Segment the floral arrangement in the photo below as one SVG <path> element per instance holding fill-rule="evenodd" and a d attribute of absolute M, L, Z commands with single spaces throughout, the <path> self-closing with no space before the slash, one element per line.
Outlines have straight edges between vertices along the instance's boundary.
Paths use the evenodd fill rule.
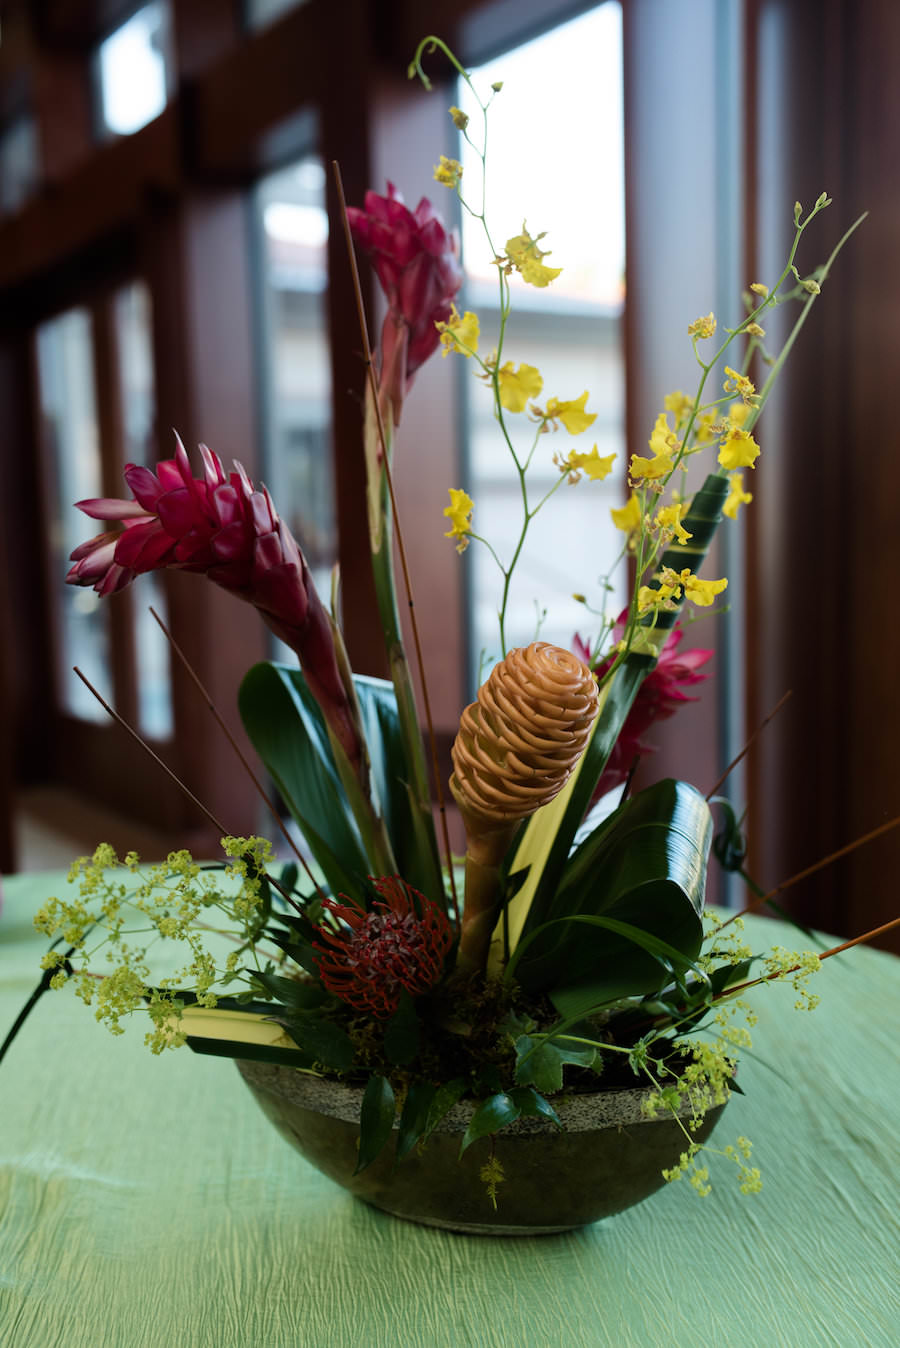
<path fill-rule="evenodd" d="M 671 1111 L 685 1134 L 682 1160 L 666 1174 L 707 1192 L 709 1153 L 733 1162 L 743 1191 L 761 1187 L 746 1138 L 718 1149 L 696 1138 L 703 1116 L 726 1100 L 754 1018 L 746 991 L 773 978 L 792 982 L 801 1008 L 815 1005 L 808 981 L 831 951 L 751 950 L 740 917 L 703 912 L 710 847 L 725 866 L 742 871 L 744 842 L 727 802 L 716 841 L 709 802 L 688 783 L 664 779 L 632 796 L 629 779 L 653 721 L 676 711 L 711 652 L 680 652 L 682 606 L 712 607 L 729 582 L 701 574 L 713 532 L 753 499 L 747 483 L 761 453 L 754 432 L 772 387 L 848 233 L 823 265 L 802 276 L 795 262 L 803 236 L 831 202 L 823 193 L 808 212 L 795 205 L 793 243 L 781 276 L 749 286 L 744 316 L 722 333 L 712 312 L 687 327 L 699 371 L 696 391 L 668 395 L 649 436 L 649 452 L 628 457 L 628 501 L 612 513 L 633 583 L 622 614 L 586 605 L 600 626 L 568 650 L 541 642 L 507 650 L 507 605 L 529 526 L 565 482 L 586 490 L 611 472 L 614 457 L 567 445 L 592 425 L 588 393 L 562 389 L 546 397 L 540 370 L 506 351 L 512 275 L 543 289 L 560 273 L 527 226 L 501 244 L 488 232 L 483 201 L 468 198 L 459 162 L 442 156 L 434 174 L 482 224 L 498 282 L 499 324 L 485 353 L 477 315 L 456 308 L 462 277 L 456 239 L 427 199 L 411 212 L 393 186 L 345 213 L 345 228 L 375 269 L 388 305 L 378 349 L 369 359 L 365 422 L 371 554 L 391 681 L 353 675 L 342 640 L 337 603 L 322 603 L 303 555 L 267 492 L 202 446 L 199 477 L 179 441 L 173 459 L 124 472 L 132 499 L 80 501 L 84 513 L 112 528 L 77 548 L 68 580 L 108 596 L 162 566 L 195 571 L 250 603 L 301 664 L 257 664 L 239 689 L 245 727 L 306 844 L 279 866 L 263 839 L 223 837 L 224 863 L 204 866 L 182 851 L 149 868 L 104 846 L 71 868 L 78 897 L 49 899 L 36 922 L 53 943 L 44 961 L 44 984 L 73 988 L 115 1034 L 125 1017 L 144 1010 L 153 1052 L 181 1045 L 364 1083 L 358 1168 L 380 1154 L 400 1113 L 400 1155 L 424 1144 L 445 1113 L 464 1097 L 476 1102 L 462 1150 L 526 1115 L 559 1122 L 553 1099 L 561 1092 L 651 1084 L 650 1112 Z M 447 536 L 459 548 L 486 547 L 498 567 L 499 660 L 460 719 L 448 790 L 465 823 L 466 858 L 451 855 L 432 733 L 423 738 L 400 628 L 394 566 L 393 437 L 420 366 L 439 350 L 466 360 L 484 386 L 522 494 L 520 533 L 508 559 L 476 531 L 477 508 L 464 489 L 451 488 Z M 764 323 L 774 305 L 800 305 L 782 350 L 768 351 Z M 488 109 L 502 86 L 483 99 L 471 88 L 484 121 L 480 135 L 458 107 L 449 115 L 483 162 Z M 554 434 L 558 481 L 537 499 L 528 472 Z M 686 466 L 700 454 L 714 460 L 700 489 L 687 493 Z M 439 47 L 472 85 L 443 42 L 428 39 L 410 68 L 422 78 L 422 50 Z M 403 602 L 412 604 L 406 557 L 398 536 Z M 182 952 L 161 973 L 162 946 Z M 494 1166 L 487 1177 L 493 1197 L 503 1177 Z M 754 361 L 768 371 L 760 389 L 753 380 Z"/>

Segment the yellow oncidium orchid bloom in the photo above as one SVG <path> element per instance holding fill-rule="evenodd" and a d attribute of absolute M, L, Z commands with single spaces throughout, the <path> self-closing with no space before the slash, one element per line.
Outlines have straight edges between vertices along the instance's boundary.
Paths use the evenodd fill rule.
<path fill-rule="evenodd" d="M 707 339 L 714 335 L 716 328 L 716 320 L 712 311 L 708 315 L 700 317 L 688 325 L 688 335 L 697 337 L 701 339 Z"/>
<path fill-rule="evenodd" d="M 746 467 L 753 468 L 761 450 L 752 435 L 740 428 L 732 428 L 720 446 L 718 457 L 719 465 L 730 471 Z"/>
<path fill-rule="evenodd" d="M 543 379 L 536 367 L 523 363 L 515 370 L 512 362 L 506 362 L 497 372 L 500 404 L 510 413 L 519 413 L 524 411 L 527 401 L 539 395 L 543 387 Z"/>
<path fill-rule="evenodd" d="M 688 418 L 694 407 L 694 399 L 679 390 L 672 392 L 664 397 L 664 406 L 667 411 L 673 413 L 676 424 Z"/>
<path fill-rule="evenodd" d="M 455 159 L 440 154 L 438 165 L 433 170 L 434 181 L 451 189 L 456 187 L 463 173 L 462 165 Z"/>
<path fill-rule="evenodd" d="M 698 444 L 704 444 L 709 443 L 716 438 L 716 428 L 717 414 L 715 410 L 711 410 L 700 415 L 694 423 L 694 431 L 695 439 Z"/>
<path fill-rule="evenodd" d="M 673 470 L 674 464 L 668 453 L 655 455 L 652 459 L 632 454 L 629 475 L 632 480 L 654 480 L 665 476 Z"/>
<path fill-rule="evenodd" d="M 588 414 L 585 410 L 586 402 L 589 394 L 586 389 L 578 399 L 561 401 L 554 397 L 550 398 L 543 416 L 547 422 L 558 420 L 562 423 L 568 433 L 574 435 L 582 433 L 596 420 L 596 414 Z"/>
<path fill-rule="evenodd" d="M 748 401 L 755 393 L 755 386 L 751 380 L 729 366 L 725 366 L 725 372 L 726 378 L 723 384 L 723 388 L 726 393 L 734 392 L 739 394 L 744 401 Z"/>
<path fill-rule="evenodd" d="M 728 584 L 727 578 L 722 578 L 718 580 L 704 580 L 691 574 L 689 570 L 685 570 L 680 573 L 680 578 L 683 586 L 686 599 L 698 606 L 706 607 L 712 604 L 715 597 L 726 589 Z"/>
<path fill-rule="evenodd" d="M 452 503 L 442 511 L 451 522 L 452 528 L 444 534 L 445 537 L 458 539 L 457 550 L 461 554 L 467 548 L 471 531 L 470 516 L 474 506 L 473 501 L 464 490 L 450 488 L 449 493 Z"/>
<path fill-rule="evenodd" d="M 741 401 L 730 404 L 728 411 L 727 418 L 730 426 L 742 429 L 752 409 L 750 405 Z"/>
<path fill-rule="evenodd" d="M 655 522 L 661 529 L 670 530 L 679 543 L 683 544 L 693 537 L 691 533 L 685 530 L 681 522 L 684 515 L 687 511 L 688 507 L 687 503 L 679 503 L 660 508 L 657 512 Z"/>
<path fill-rule="evenodd" d="M 596 443 L 590 452 L 580 453 L 571 449 L 567 456 L 553 457 L 562 471 L 573 475 L 572 480 L 576 482 L 583 472 L 591 480 L 603 481 L 609 474 L 617 455 L 600 456 Z"/>
<path fill-rule="evenodd" d="M 453 304 L 448 322 L 438 322 L 434 325 L 441 334 L 440 339 L 443 347 L 442 356 L 446 356 L 451 350 L 458 350 L 467 358 L 477 353 L 480 333 L 479 317 L 467 310 L 461 317 Z"/>
<path fill-rule="evenodd" d="M 614 526 L 627 534 L 631 533 L 640 527 L 641 519 L 641 507 L 639 499 L 636 494 L 632 493 L 624 507 L 610 509 L 610 513 Z"/>
<path fill-rule="evenodd" d="M 550 253 L 546 250 L 542 250 L 537 247 L 538 241 L 545 236 L 543 232 L 534 238 L 528 233 L 526 223 L 523 222 L 522 233 L 507 240 L 506 245 L 506 255 L 511 266 L 519 271 L 526 283 L 539 288 L 545 287 L 561 273 L 562 268 L 552 268 L 543 264 L 542 258 Z"/>
<path fill-rule="evenodd" d="M 647 612 L 651 609 L 666 606 L 672 608 L 670 601 L 673 595 L 677 596 L 679 590 L 677 586 L 663 584 L 658 587 L 643 586 L 639 587 L 637 599 L 639 613 Z"/>
<path fill-rule="evenodd" d="M 739 507 L 743 504 L 749 504 L 753 498 L 753 494 L 743 490 L 743 474 L 739 472 L 734 472 L 729 475 L 730 490 L 723 507 L 723 514 L 732 519 L 737 520 Z"/>

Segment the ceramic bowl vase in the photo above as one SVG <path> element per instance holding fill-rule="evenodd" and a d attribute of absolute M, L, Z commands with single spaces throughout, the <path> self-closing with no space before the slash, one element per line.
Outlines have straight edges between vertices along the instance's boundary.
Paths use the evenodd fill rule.
<path fill-rule="evenodd" d="M 687 1143 L 679 1123 L 664 1111 L 651 1120 L 642 1111 L 652 1088 L 567 1095 L 552 1100 L 564 1130 L 543 1119 L 521 1119 L 494 1136 L 494 1154 L 502 1165 L 506 1180 L 498 1187 L 496 1210 L 479 1173 L 490 1155 L 491 1139 L 479 1139 L 459 1158 L 460 1143 L 474 1111 L 470 1103 L 457 1104 L 423 1146 L 395 1164 L 395 1135 L 375 1162 L 355 1176 L 362 1089 L 305 1074 L 289 1067 L 239 1060 L 236 1065 L 263 1111 L 282 1134 L 317 1169 L 361 1199 L 393 1215 L 422 1224 L 473 1234 L 528 1235 L 559 1233 L 608 1217 L 646 1199 L 665 1183 L 661 1171 L 676 1164 Z M 693 1137 L 702 1142 L 713 1131 L 724 1105 L 710 1111 Z"/>

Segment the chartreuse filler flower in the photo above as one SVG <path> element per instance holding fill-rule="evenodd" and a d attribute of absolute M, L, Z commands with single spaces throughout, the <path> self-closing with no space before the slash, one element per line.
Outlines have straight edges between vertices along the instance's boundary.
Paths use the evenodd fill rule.
<path fill-rule="evenodd" d="M 694 786 L 667 779 L 628 797 L 627 782 L 651 721 L 674 711 L 709 652 L 678 653 L 682 605 L 708 609 L 726 589 L 727 577 L 703 575 L 705 556 L 719 522 L 753 501 L 746 485 L 764 454 L 755 437 L 756 421 L 842 245 L 811 276 L 801 277 L 794 260 L 807 229 L 830 204 L 824 193 L 806 215 L 797 206 L 789 260 L 770 286 L 752 282 L 745 315 L 721 333 L 712 313 L 686 327 L 698 370 L 696 391 L 668 393 L 641 449 L 626 458 L 627 500 L 611 514 L 623 542 L 592 598 L 578 595 L 599 624 L 572 652 L 540 642 L 508 651 L 506 612 L 533 519 L 564 486 L 589 492 L 616 467 L 589 439 L 595 416 L 588 389 L 546 388 L 532 351 L 507 349 L 513 273 L 543 291 L 566 265 L 520 213 L 500 241 L 487 230 L 485 127 L 499 84 L 483 99 L 443 42 L 427 39 L 410 69 L 421 76 L 423 49 L 441 49 L 473 90 L 479 119 L 450 108 L 451 120 L 482 160 L 475 201 L 455 159 L 439 158 L 434 177 L 480 221 L 496 272 L 498 315 L 495 332 L 457 302 L 462 281 L 456 238 L 425 197 L 412 212 L 392 185 L 347 214 L 349 230 L 378 273 L 388 306 L 366 396 L 364 428 L 370 544 L 390 682 L 352 674 L 336 612 L 320 602 L 301 551 L 265 490 L 203 448 L 203 475 L 195 477 L 182 446 L 154 472 L 128 466 L 132 500 L 81 502 L 82 510 L 114 527 L 76 550 L 69 580 L 110 594 L 159 566 L 196 571 L 248 601 L 297 654 L 301 668 L 265 663 L 250 669 L 239 692 L 244 725 L 306 843 L 296 860 L 276 867 L 268 843 L 258 838 L 223 838 L 226 861 L 210 868 L 179 851 L 149 869 L 102 846 L 72 867 L 70 894 L 49 899 L 36 921 L 50 941 L 41 988 L 71 986 L 113 1032 L 138 1011 L 149 1015 L 148 1044 L 155 1053 L 178 1044 L 364 1085 L 357 1171 L 398 1135 L 398 1158 L 422 1146 L 458 1100 L 475 1102 L 461 1148 L 481 1147 L 485 1202 L 503 1205 L 504 1172 L 491 1139 L 523 1115 L 559 1122 L 553 1100 L 560 1092 L 650 1083 L 650 1112 L 671 1114 L 683 1132 L 683 1148 L 665 1177 L 708 1191 L 710 1152 L 734 1165 L 740 1188 L 752 1193 L 761 1183 L 746 1137 L 716 1150 L 698 1138 L 703 1119 L 728 1098 L 739 1050 L 750 1045 L 750 987 L 775 978 L 792 981 L 804 1008 L 815 1003 L 806 986 L 821 956 L 782 950 L 759 956 L 745 943 L 741 921 L 704 913 L 705 875 L 714 830 L 709 806 Z M 462 910 L 456 896 L 457 861 L 435 837 L 426 752 L 401 633 L 393 560 L 392 475 L 416 470 L 395 455 L 394 438 L 419 367 L 437 351 L 465 363 L 491 405 L 522 498 L 519 530 L 508 556 L 478 531 L 478 501 L 453 485 L 442 531 L 458 548 L 485 546 L 496 563 L 500 659 L 459 722 L 450 788 L 466 827 Z M 766 314 L 786 301 L 800 301 L 799 315 L 780 352 L 765 347 Z M 610 616 L 603 605 L 611 566 L 629 563 L 634 579 L 625 611 Z M 728 805 L 715 853 L 742 875 L 743 842 Z M 560 474 L 544 494 L 533 492 L 530 471 L 539 458 Z M 684 470 L 701 453 L 710 459 L 707 480 L 690 495 Z M 595 806 L 598 793 L 627 783 L 612 811 Z"/>

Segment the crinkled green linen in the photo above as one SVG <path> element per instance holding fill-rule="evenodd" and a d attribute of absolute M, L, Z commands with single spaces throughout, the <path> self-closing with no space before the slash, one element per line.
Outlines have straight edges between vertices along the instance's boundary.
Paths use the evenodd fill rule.
<path fill-rule="evenodd" d="M 899 1094 L 900 962 L 885 953 L 859 948 L 826 963 L 815 984 L 823 1003 L 814 1013 L 796 1012 L 791 989 L 771 986 L 753 992 L 759 1015 L 753 1058 L 744 1057 L 740 1081 L 747 1095 L 733 1098 L 712 1142 L 721 1146 L 747 1134 L 764 1177 L 763 1193 L 742 1197 L 731 1165 L 711 1164 L 713 1194 L 703 1199 L 683 1180 L 624 1214 L 568 1235 L 536 1238 L 464 1237 L 409 1225 L 363 1205 L 308 1166 L 268 1124 L 230 1062 L 179 1050 L 155 1058 L 143 1047 L 141 1026 L 113 1039 L 67 990 L 45 995 L 0 1068 L 0 1345 L 4 1348 L 346 1348 L 554 1348 L 707 1344 L 732 1348 L 851 1348 L 900 1345 Z M 44 943 L 30 927 L 37 905 L 64 885 L 62 875 L 7 878 L 0 928 L 0 1040 L 37 982 Z M 750 922 L 751 940 L 798 945 L 790 928 Z"/>

